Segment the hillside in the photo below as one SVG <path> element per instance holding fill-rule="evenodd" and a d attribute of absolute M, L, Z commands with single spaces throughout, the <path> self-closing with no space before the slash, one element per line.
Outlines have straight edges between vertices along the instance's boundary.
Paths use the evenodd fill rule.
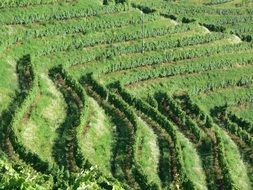
<path fill-rule="evenodd" d="M 0 189 L 37 189 L 43 190 L 56 189 L 114 189 L 143 189 L 238 190 L 251 190 L 253 186 L 253 0 L 62 0 L 1 0 L 0 5 L 0 169 Z"/>

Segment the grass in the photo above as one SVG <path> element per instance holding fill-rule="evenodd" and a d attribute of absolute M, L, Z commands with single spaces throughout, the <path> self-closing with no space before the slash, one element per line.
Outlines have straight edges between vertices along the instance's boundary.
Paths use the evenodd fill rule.
<path fill-rule="evenodd" d="M 236 183 L 239 189 L 248 190 L 252 189 L 249 178 L 247 175 L 247 169 L 241 158 L 240 154 L 236 145 L 226 133 L 224 130 L 218 129 L 219 133 L 221 134 L 224 145 L 225 152 L 226 156 L 226 159 L 228 163 L 228 165 L 231 170 L 232 177 Z"/>
<path fill-rule="evenodd" d="M 66 116 L 65 111 L 66 106 L 63 98 L 60 92 L 56 88 L 53 83 L 46 75 L 42 73 L 40 82 L 41 90 L 41 95 L 37 100 L 36 107 L 32 110 L 31 115 L 27 122 L 20 126 L 22 140 L 25 146 L 38 154 L 43 160 L 46 160 L 54 164 L 54 160 L 52 156 L 52 149 L 54 142 L 56 138 L 56 130 L 64 120 Z"/>
<path fill-rule="evenodd" d="M 0 55 L 0 82 L 0 113 L 5 109 L 6 109 L 8 105 L 11 101 L 15 94 L 15 90 L 19 89 L 18 88 L 17 80 L 16 69 L 16 63 L 13 59 L 9 58 L 2 58 L 3 54 L 1 57 Z"/>
<path fill-rule="evenodd" d="M 56 129 L 71 117 L 66 114 L 67 106 L 62 95 L 47 75 L 48 69 L 58 64 L 62 64 L 66 66 L 69 73 L 77 80 L 84 74 L 92 71 L 97 74 L 100 82 L 106 84 L 119 80 L 125 84 L 130 93 L 145 100 L 147 96 L 161 90 L 171 94 L 175 93 L 186 92 L 207 112 L 214 107 L 228 103 L 232 111 L 242 117 L 253 121 L 252 111 L 252 95 L 253 91 L 252 78 L 252 61 L 227 64 L 226 60 L 216 63 L 219 58 L 223 58 L 225 53 L 227 57 L 233 54 L 243 59 L 244 55 L 252 53 L 252 42 L 248 43 L 243 41 L 232 31 L 237 23 L 224 25 L 228 30 L 224 38 L 207 43 L 199 42 L 197 38 L 193 45 L 181 46 L 180 39 L 197 35 L 216 34 L 195 21 L 189 24 L 181 22 L 181 17 L 186 15 L 177 15 L 177 11 L 172 11 L 174 15 L 160 15 L 149 21 L 146 13 L 144 29 L 155 32 L 154 36 L 145 36 L 145 45 L 150 44 L 153 49 L 146 50 L 143 54 L 138 51 L 142 41 L 142 30 L 141 23 L 137 24 L 131 22 L 141 14 L 140 9 L 131 7 L 121 11 L 94 16 L 79 16 L 61 20 L 54 20 L 53 14 L 66 10 L 78 11 L 88 8 L 90 14 L 104 6 L 102 0 L 89 1 L 75 0 L 52 5 L 19 7 L 1 10 L 0 22 L 10 22 L 15 15 L 17 20 L 27 13 L 25 20 L 29 18 L 29 14 L 36 12 L 38 20 L 45 12 L 50 17 L 40 22 L 32 22 L 28 24 L 4 24 L 0 28 L 0 50 L 4 49 L 0 54 L 0 114 L 9 106 L 15 96 L 15 91 L 19 89 L 16 73 L 16 61 L 25 54 L 30 54 L 36 67 L 35 71 L 39 76 L 40 93 L 18 127 L 18 136 L 26 148 L 38 154 L 41 159 L 47 161 L 51 164 L 56 164 L 55 159 L 52 155 L 53 147 L 57 140 L 61 141 L 61 137 L 57 135 Z M 88 97 L 88 111 L 85 125 L 78 128 L 77 138 L 84 157 L 99 168 L 106 176 L 112 177 L 113 151 L 119 152 L 117 160 L 123 160 L 127 151 L 121 153 L 121 148 L 113 150 L 117 138 L 115 122 L 93 98 Z M 166 151 L 159 151 L 159 133 L 155 133 L 143 119 L 137 118 L 138 125 L 135 136 L 134 156 L 147 178 L 160 186 L 163 180 L 159 175 L 161 168 L 161 152 L 165 152 L 165 157 L 170 154 Z M 226 158 L 234 180 L 240 189 L 247 190 L 252 189 L 247 171 L 251 166 L 243 162 L 237 146 L 223 129 L 218 128 L 222 136 L 225 146 Z M 189 179 L 195 183 L 198 189 L 207 190 L 206 178 L 203 165 L 194 144 L 178 130 L 179 138 L 182 148 L 183 160 Z M 207 6 L 203 4 L 212 0 L 179 0 L 172 3 L 213 9 L 218 8 L 237 8 L 242 1 L 236 0 L 218 5 Z M 219 14 L 197 13 L 188 13 L 189 18 L 193 17 L 202 22 L 209 18 L 223 20 L 227 19 Z M 171 3 L 170 1 L 158 0 L 132 0 L 131 2 L 154 8 L 156 3 Z M 190 27 L 187 31 L 173 34 L 159 33 L 161 28 L 173 29 L 177 25 Z M 179 73 L 172 76 L 151 75 L 153 71 L 159 73 L 163 69 L 182 69 Z M 246 45 L 227 51 L 223 49 L 218 53 L 212 52 L 211 48 L 222 47 L 229 44 L 234 47 L 238 44 Z M 239 81 L 242 79 L 251 81 L 245 86 L 232 85 L 222 86 L 224 82 Z M 99 73 L 111 65 L 116 67 L 123 64 L 120 69 L 104 74 Z M 5 47 L 5 40 L 15 40 L 12 36 L 20 36 L 21 41 Z M 124 163 L 115 162 L 117 174 L 121 172 L 128 173 L 124 169 Z M 173 38 L 173 45 L 164 47 L 157 45 L 157 49 L 151 45 L 155 42 L 169 43 Z M 162 59 L 162 53 L 173 57 L 175 52 L 174 61 L 164 63 L 158 60 L 174 60 L 172 59 Z M 247 12 L 244 8 L 250 9 L 253 4 L 250 2 L 241 6 L 243 14 Z M 152 65 L 148 57 L 157 56 L 157 65 Z M 93 28 L 86 32 L 80 30 L 79 24 Z M 42 37 L 36 37 L 32 33 L 37 31 L 46 34 Z M 145 57 L 148 63 L 134 63 L 134 59 L 141 60 Z M 127 82 L 136 80 L 137 76 L 142 76 L 144 80 L 131 83 Z M 156 13 L 167 13 L 162 7 Z M 249 17 L 249 21 L 241 20 L 245 25 L 253 20 Z M 156 77 L 145 80 L 146 74 Z M 214 58 L 215 66 L 207 64 Z M 128 144 L 122 141 L 118 147 Z M 109 19 L 119 15 L 119 19 Z M 243 29 L 243 24 L 236 27 Z M 121 138 L 126 134 L 122 131 Z M 130 171 L 132 166 L 126 167 Z M 104 15 L 108 19 L 102 19 Z M 121 129 L 120 123 L 117 127 Z M 87 45 L 80 45 L 81 42 Z M 232 13 L 229 18 L 233 18 Z M 228 23 L 234 21 L 230 19 Z"/>
<path fill-rule="evenodd" d="M 111 175 L 111 170 L 110 172 L 111 165 L 110 165 L 112 153 L 112 144 L 114 140 L 113 135 L 115 129 L 113 125 L 108 117 L 105 112 L 98 104 L 93 98 L 89 98 L 89 108 L 88 119 L 86 125 L 82 128 L 78 129 L 79 131 L 78 136 L 82 151 L 86 157 L 92 164 L 96 165 L 107 175 Z"/>
<path fill-rule="evenodd" d="M 137 161 L 141 166 L 145 174 L 147 175 L 149 180 L 159 184 L 161 183 L 159 178 L 157 174 L 158 173 L 159 155 L 159 149 L 157 139 L 158 138 L 154 133 L 152 129 L 142 120 L 138 117 L 138 127 L 136 133 L 135 153 L 135 157 Z"/>
<path fill-rule="evenodd" d="M 190 143 L 189 139 L 188 139 L 180 133 L 179 135 L 182 148 L 183 157 L 186 170 L 190 180 L 194 182 L 196 185 L 197 189 L 206 190 L 207 190 L 207 187 L 205 173 L 203 170 L 203 166 L 202 165 L 201 160 L 197 152 L 192 143 Z"/>
<path fill-rule="evenodd" d="M 247 103 L 249 104 L 244 104 L 232 107 L 231 106 L 231 111 L 235 113 L 240 117 L 244 118 L 252 122 L 253 122 L 253 113 L 252 115 L 253 109 L 253 104 L 251 103 Z"/>

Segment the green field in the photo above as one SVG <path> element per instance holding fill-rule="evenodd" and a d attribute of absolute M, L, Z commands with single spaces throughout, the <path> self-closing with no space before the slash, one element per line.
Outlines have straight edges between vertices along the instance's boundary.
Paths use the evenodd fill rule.
<path fill-rule="evenodd" d="M 1 0 L 0 5 L 0 177 L 0 189 L 7 190 L 75 190 L 102 189 L 111 190 L 130 189 L 153 190 L 167 189 L 174 190 L 253 190 L 253 0 L 52 0 Z"/>

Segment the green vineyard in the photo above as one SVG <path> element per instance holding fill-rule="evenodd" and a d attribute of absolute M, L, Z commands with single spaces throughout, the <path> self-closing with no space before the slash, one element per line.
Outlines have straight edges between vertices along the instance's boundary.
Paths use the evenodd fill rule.
<path fill-rule="evenodd" d="M 153 190 L 253 190 L 253 0 L 0 0 L 0 175 L 0 190 L 95 190 L 99 189 L 112 190 L 130 189 Z"/>

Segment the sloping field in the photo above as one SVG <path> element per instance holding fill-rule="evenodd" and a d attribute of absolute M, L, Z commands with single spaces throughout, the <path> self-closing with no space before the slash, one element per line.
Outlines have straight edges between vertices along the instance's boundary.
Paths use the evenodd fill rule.
<path fill-rule="evenodd" d="M 122 189 L 221 190 L 253 190 L 253 4 L 252 0 L 55 0 L 1 0 L 0 5 L 0 177 L 0 189 L 37 189 L 41 190 L 58 189 L 98 189 L 115 190 Z"/>

